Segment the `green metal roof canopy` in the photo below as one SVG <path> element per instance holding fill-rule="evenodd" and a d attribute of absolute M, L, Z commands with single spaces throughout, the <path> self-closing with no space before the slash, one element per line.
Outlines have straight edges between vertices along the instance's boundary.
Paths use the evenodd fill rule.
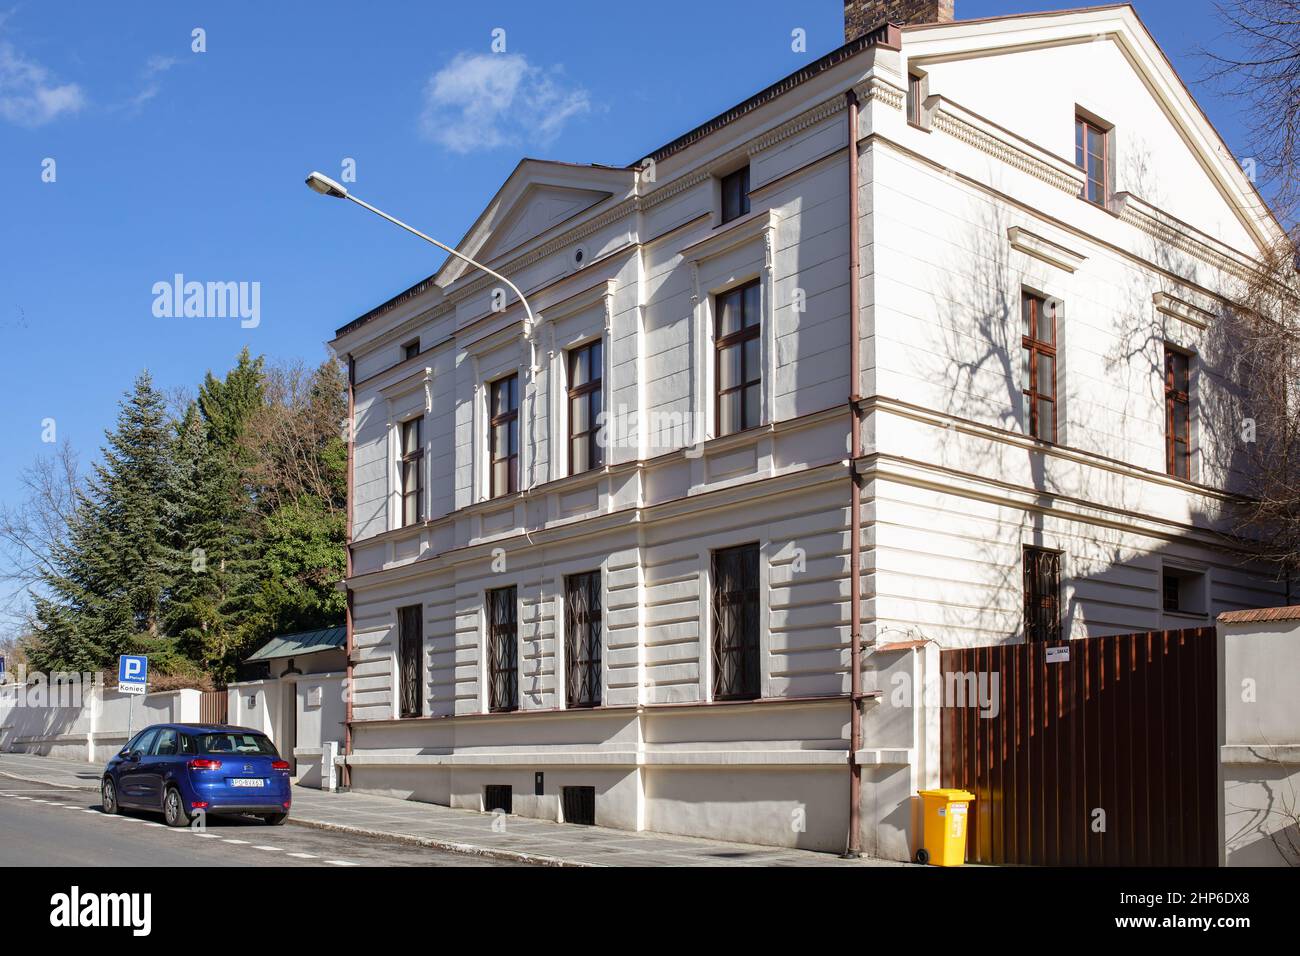
<path fill-rule="evenodd" d="M 346 640 L 346 627 L 339 626 L 329 628 L 278 636 L 272 638 L 244 661 L 247 663 L 296 657 L 318 652 L 344 648 Z"/>

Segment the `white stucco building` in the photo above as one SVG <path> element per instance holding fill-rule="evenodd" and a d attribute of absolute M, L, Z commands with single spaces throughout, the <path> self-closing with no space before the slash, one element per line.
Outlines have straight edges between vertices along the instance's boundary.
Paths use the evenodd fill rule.
<path fill-rule="evenodd" d="M 1211 413 L 1224 383 L 1212 339 L 1226 287 L 1276 230 L 1249 181 L 1129 6 L 951 23 L 951 2 L 847 2 L 847 44 L 625 168 L 523 160 L 458 246 L 522 288 L 539 320 L 530 326 L 515 295 L 453 257 L 434 275 L 341 328 L 331 345 L 350 363 L 352 383 L 349 777 L 354 789 L 446 804 L 608 825 L 840 851 L 854 834 L 866 853 L 909 858 L 915 789 L 938 783 L 938 709 L 900 691 L 934 676 L 938 648 L 1208 624 L 1218 612 L 1284 602 L 1283 589 L 1224 541 L 1236 428 Z"/>

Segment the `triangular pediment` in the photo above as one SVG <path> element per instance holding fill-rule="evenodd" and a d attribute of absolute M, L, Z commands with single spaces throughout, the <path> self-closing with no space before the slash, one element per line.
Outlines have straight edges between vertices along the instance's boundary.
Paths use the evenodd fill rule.
<path fill-rule="evenodd" d="M 632 194 L 635 180 L 634 171 L 620 168 L 523 160 L 457 246 L 460 252 L 486 265 L 505 261 L 537 242 L 559 234 L 592 215 L 612 201 L 616 202 Z M 445 288 L 471 268 L 461 260 L 451 256 L 436 275 L 436 282 Z"/>

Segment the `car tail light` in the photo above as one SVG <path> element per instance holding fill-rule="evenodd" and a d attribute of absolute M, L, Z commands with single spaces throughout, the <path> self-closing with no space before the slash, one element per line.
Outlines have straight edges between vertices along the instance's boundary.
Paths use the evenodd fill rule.
<path fill-rule="evenodd" d="M 191 802 L 191 809 L 206 809 L 209 805 L 209 803 L 205 801 L 195 801 Z"/>
<path fill-rule="evenodd" d="M 277 760 L 272 763 L 272 769 L 276 771 L 290 771 L 290 765 L 288 762 L 281 760 Z"/>
<path fill-rule="evenodd" d="M 290 809 L 291 803 L 290 801 L 284 801 L 283 806 L 286 810 Z"/>
<path fill-rule="evenodd" d="M 189 761 L 188 766 L 190 770 L 218 770 L 222 767 L 222 762 L 216 759 L 202 758 L 194 758 Z"/>

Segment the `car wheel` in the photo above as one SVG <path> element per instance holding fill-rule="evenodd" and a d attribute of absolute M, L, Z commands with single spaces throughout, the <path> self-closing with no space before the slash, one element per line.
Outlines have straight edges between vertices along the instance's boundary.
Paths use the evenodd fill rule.
<path fill-rule="evenodd" d="M 923 848 L 917 851 L 916 856 L 916 862 L 922 865 L 925 865 L 929 863 L 930 857 L 929 851 Z"/>
<path fill-rule="evenodd" d="M 268 825 L 275 826 L 283 825 L 290 814 L 286 813 L 276 813 L 267 815 L 263 818 Z"/>
<path fill-rule="evenodd" d="M 166 824 L 171 827 L 183 827 L 189 825 L 190 817 L 185 808 L 179 791 L 174 787 L 168 789 L 165 796 L 163 810 Z"/>
<path fill-rule="evenodd" d="M 118 802 L 115 786 L 111 777 L 105 777 L 102 782 L 101 791 L 102 809 L 104 813 L 111 814 L 121 814 L 121 808 Z"/>

